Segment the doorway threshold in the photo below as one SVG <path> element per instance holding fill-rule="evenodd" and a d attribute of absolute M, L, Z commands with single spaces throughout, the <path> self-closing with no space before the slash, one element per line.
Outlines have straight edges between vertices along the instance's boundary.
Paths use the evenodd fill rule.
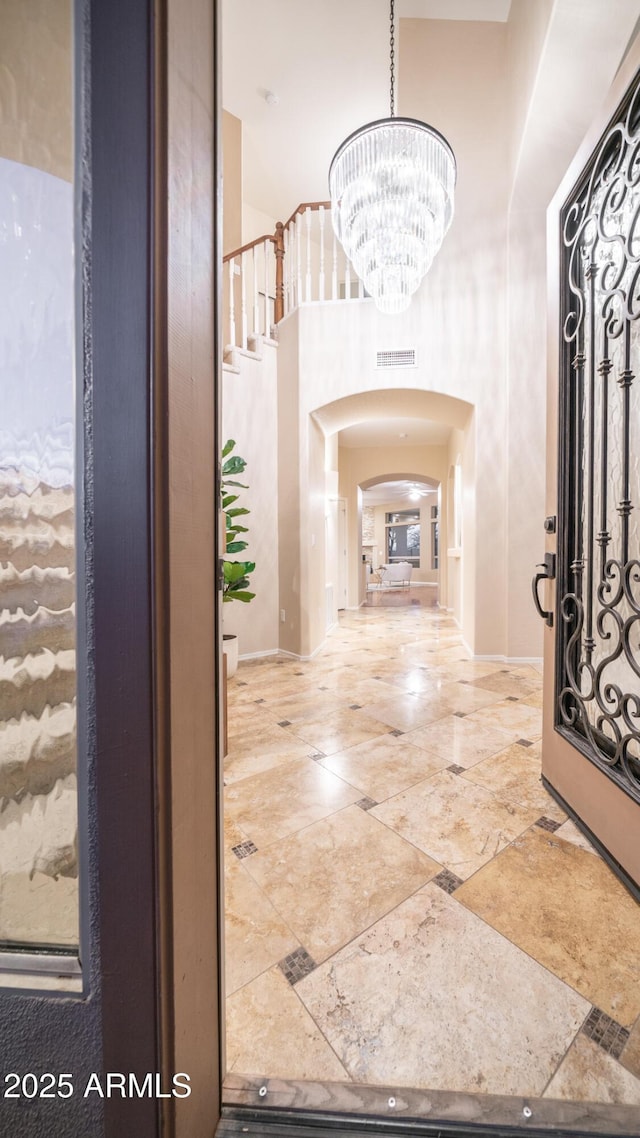
<path fill-rule="evenodd" d="M 327 1138 L 336 1134 L 359 1135 L 366 1133 L 423 1136 L 427 1138 L 519 1138 L 524 1134 L 536 1138 L 615 1138 L 620 1135 L 639 1136 L 638 1107 L 522 1097 L 338 1083 L 253 1078 L 230 1074 L 223 1081 L 222 1114 L 215 1138 L 229 1138 L 234 1135 L 292 1138 Z"/>

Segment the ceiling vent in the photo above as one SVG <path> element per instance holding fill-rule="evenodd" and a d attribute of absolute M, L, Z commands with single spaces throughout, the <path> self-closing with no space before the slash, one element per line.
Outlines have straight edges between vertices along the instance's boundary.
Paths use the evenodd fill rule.
<path fill-rule="evenodd" d="M 404 349 L 402 350 L 378 351 L 376 354 L 376 368 L 380 369 L 385 368 L 414 368 L 417 366 L 416 361 L 416 353 L 415 349 Z"/>

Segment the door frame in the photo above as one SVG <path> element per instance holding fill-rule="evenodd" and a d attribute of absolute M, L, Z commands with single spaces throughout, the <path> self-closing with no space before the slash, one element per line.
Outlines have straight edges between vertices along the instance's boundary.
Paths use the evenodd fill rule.
<path fill-rule="evenodd" d="M 225 1078 L 223 1070 L 222 1109 L 216 1138 L 288 1138 L 333 1138 L 337 1133 L 352 1138 L 366 1134 L 408 1135 L 417 1138 L 491 1138 L 550 1138 L 554 1134 L 567 1138 L 616 1138 L 621 1135 L 637 1138 L 637 1108 L 629 1106 L 439 1091 L 421 1091 L 406 1088 L 245 1077 L 232 1074 Z M 549 378 L 551 397 L 548 407 L 547 449 L 553 465 L 557 460 L 558 433 L 556 419 L 558 368 L 556 332 L 558 304 L 558 238 L 550 244 L 550 279 L 555 282 L 549 312 Z M 624 76 L 633 75 L 640 65 L 640 39 L 621 68 L 604 111 L 587 136 L 562 186 L 572 183 L 588 156 L 621 99 L 613 93 L 626 87 Z M 547 479 L 547 513 L 555 501 L 555 481 Z M 553 650 L 545 634 L 545 652 Z M 545 654 L 545 676 L 549 675 L 548 658 Z M 553 485 L 553 498 L 549 499 L 549 487 Z M 223 1011 L 220 1031 L 224 1031 Z"/>
<path fill-rule="evenodd" d="M 544 628 L 544 668 L 542 769 L 543 783 L 636 897 L 640 899 L 640 806 L 558 731 L 555 720 L 556 669 L 559 665 L 557 631 L 562 621 L 556 580 L 548 580 L 546 610 L 553 613 L 553 624 Z M 606 133 L 631 84 L 640 78 L 640 39 L 636 41 L 620 68 L 600 113 L 588 132 L 550 204 L 547 215 L 548 311 L 546 515 L 557 518 L 556 532 L 546 532 L 545 552 L 561 559 L 564 553 L 558 540 L 566 521 L 566 507 L 558 490 L 561 456 L 560 447 L 565 435 L 564 410 L 561 405 L 560 374 L 562 348 L 559 331 L 561 307 L 561 253 L 560 218 L 566 202 L 582 179 L 584 169 Z"/>
<path fill-rule="evenodd" d="M 75 200 L 77 449 L 78 763 L 82 991 L 31 989 L 24 973 L 0 987 L 0 1032 L 6 1072 L 72 1072 L 74 1092 L 70 1099 L 0 1101 L 0 1130 L 28 1138 L 51 1132 L 106 1138 L 210 1138 L 219 1116 L 221 1071 L 219 935 L 222 929 L 218 849 L 219 787 L 215 771 L 220 727 L 215 691 L 220 669 L 216 591 L 217 433 L 214 372 L 220 336 L 218 315 L 221 197 L 216 54 L 219 50 L 218 3 L 201 0 L 74 0 Z M 83 1097 L 89 1076 L 106 1072 L 133 1072 L 141 1086 L 147 1072 L 158 1072 L 164 1094 L 176 1070 L 191 1075 L 190 1098 Z"/>

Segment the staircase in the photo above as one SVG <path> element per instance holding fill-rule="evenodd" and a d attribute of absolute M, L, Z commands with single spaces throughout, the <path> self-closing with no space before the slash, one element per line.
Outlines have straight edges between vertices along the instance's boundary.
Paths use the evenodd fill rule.
<path fill-rule="evenodd" d="M 285 223 L 277 222 L 275 234 L 266 234 L 224 256 L 223 300 L 224 354 L 225 367 L 237 367 L 237 351 L 255 353 L 258 340 L 276 342 L 278 324 L 297 308 L 305 304 L 363 300 L 366 296 L 363 286 L 335 235 L 330 216 L 331 202 L 300 203 Z"/>

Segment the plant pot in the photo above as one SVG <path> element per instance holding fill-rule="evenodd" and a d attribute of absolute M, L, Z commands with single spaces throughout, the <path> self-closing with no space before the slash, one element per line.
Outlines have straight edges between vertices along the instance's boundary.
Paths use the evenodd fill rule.
<path fill-rule="evenodd" d="M 238 636 L 234 634 L 223 634 L 223 650 L 227 658 L 227 679 L 232 678 L 236 673 L 238 665 L 238 644 L 239 646 Z"/>

